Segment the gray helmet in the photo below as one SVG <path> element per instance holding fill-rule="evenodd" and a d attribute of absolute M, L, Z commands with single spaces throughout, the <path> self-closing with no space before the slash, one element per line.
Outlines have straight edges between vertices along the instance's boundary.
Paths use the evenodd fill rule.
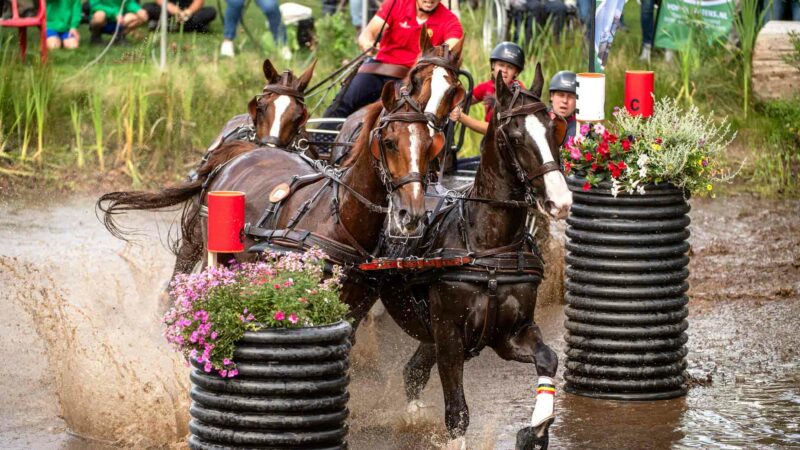
<path fill-rule="evenodd" d="M 521 72 L 524 69 L 525 61 L 524 53 L 521 47 L 515 43 L 511 42 L 502 42 L 493 48 L 490 57 L 490 62 L 498 61 L 503 61 L 518 67 Z"/>
<path fill-rule="evenodd" d="M 573 72 L 564 70 L 557 73 L 553 76 L 550 82 L 549 89 L 550 92 L 555 91 L 561 91 L 576 94 L 576 74 Z"/>

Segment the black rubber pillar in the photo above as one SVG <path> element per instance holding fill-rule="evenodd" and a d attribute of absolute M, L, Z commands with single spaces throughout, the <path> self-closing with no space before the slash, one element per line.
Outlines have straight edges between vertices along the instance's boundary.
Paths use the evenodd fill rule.
<path fill-rule="evenodd" d="M 612 197 L 608 183 L 583 192 L 584 179 L 569 177 L 568 184 L 573 193 L 573 204 L 567 227 L 566 339 L 568 345 L 565 378 L 567 392 L 590 397 L 623 400 L 649 400 L 664 399 L 686 395 L 685 381 L 688 303 L 688 267 L 689 207 L 682 191 L 671 185 L 646 186 L 646 195 L 635 194 Z"/>
<path fill-rule="evenodd" d="M 292 449 L 345 449 L 347 429 L 348 373 L 349 339 L 352 327 L 343 322 L 330 326 L 295 329 L 267 329 L 257 332 L 246 332 L 234 355 L 239 375 L 233 378 L 223 378 L 213 373 L 205 373 L 197 364 L 190 373 L 192 397 L 189 445 L 191 449 L 226 449 L 249 448 Z"/>

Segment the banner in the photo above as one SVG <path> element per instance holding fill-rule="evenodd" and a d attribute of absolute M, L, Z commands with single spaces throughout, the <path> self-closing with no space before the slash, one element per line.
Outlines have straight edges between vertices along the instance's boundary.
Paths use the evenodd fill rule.
<path fill-rule="evenodd" d="M 702 20 L 704 31 L 710 42 L 721 38 L 725 39 L 730 32 L 733 24 L 731 0 L 663 0 L 660 8 L 656 30 L 655 45 L 657 47 L 675 50 L 679 50 L 689 35 L 689 28 L 688 21 L 693 20 Z"/>
<path fill-rule="evenodd" d="M 602 72 L 605 68 L 606 62 L 615 33 L 618 28 L 625 2 L 625 0 L 604 0 L 597 8 L 595 16 L 595 33 L 594 40 L 596 60 L 595 67 L 600 67 Z"/>

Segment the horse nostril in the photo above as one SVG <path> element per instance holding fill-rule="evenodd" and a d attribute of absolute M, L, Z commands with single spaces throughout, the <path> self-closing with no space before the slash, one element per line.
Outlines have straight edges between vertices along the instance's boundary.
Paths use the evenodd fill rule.
<path fill-rule="evenodd" d="M 404 219 L 408 216 L 408 211 L 405 209 L 400 209 L 398 212 L 399 219 L 403 220 Z"/>

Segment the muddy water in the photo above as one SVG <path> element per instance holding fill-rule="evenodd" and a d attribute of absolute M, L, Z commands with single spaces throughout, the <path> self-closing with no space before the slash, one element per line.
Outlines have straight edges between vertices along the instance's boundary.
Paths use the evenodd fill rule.
<path fill-rule="evenodd" d="M 0 204 L 0 358 L 0 448 L 105 449 L 119 447 L 142 448 L 182 448 L 188 419 L 187 370 L 161 339 L 155 299 L 170 274 L 171 257 L 163 244 L 171 222 L 172 214 L 132 214 L 125 223 L 141 232 L 132 246 L 112 238 L 94 216 L 92 197 L 75 197 L 55 203 L 24 207 L 20 204 Z M 693 201 L 689 367 L 694 384 L 687 397 L 670 401 L 635 403 L 593 400 L 561 393 L 557 397 L 557 421 L 551 430 L 551 448 L 800 448 L 800 214 L 800 202 L 767 202 L 741 196 L 713 201 Z M 415 346 L 385 315 L 362 327 L 354 353 L 350 447 L 358 449 L 432 449 L 443 442 L 441 386 L 435 370 L 422 398 L 427 403 L 424 420 L 411 426 L 403 421 L 402 368 Z M 489 350 L 465 365 L 465 388 L 471 414 L 468 447 L 478 449 L 513 449 L 515 432 L 529 418 L 533 404 L 534 367 L 502 361 Z M 563 305 L 542 301 L 536 314 L 547 341 L 563 356 Z"/>

